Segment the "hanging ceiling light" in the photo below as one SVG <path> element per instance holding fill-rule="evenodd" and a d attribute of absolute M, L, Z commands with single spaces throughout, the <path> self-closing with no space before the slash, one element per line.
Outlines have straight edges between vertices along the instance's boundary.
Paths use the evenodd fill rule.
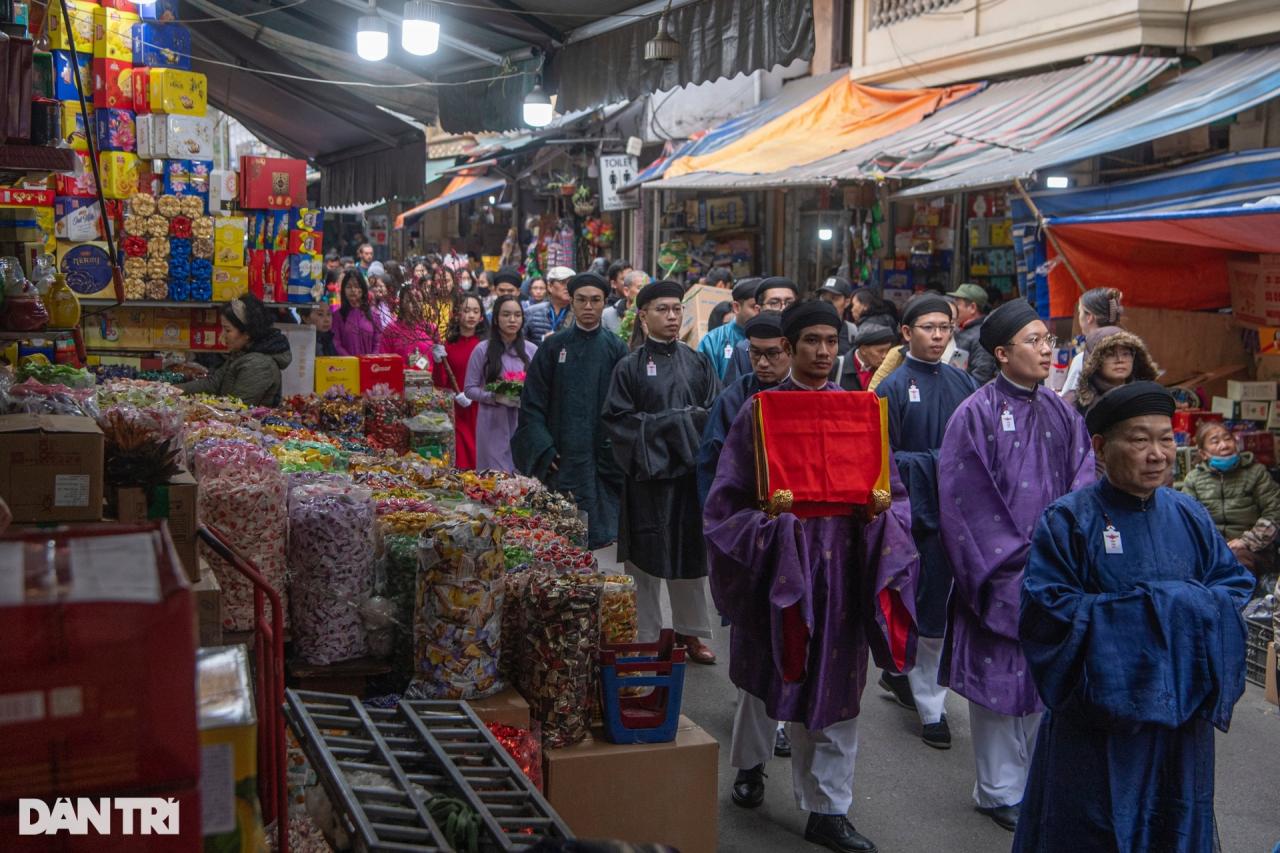
<path fill-rule="evenodd" d="M 359 17 L 356 39 L 356 52 L 363 59 L 369 61 L 379 61 L 386 58 L 389 51 L 389 33 L 387 24 L 377 13 L 375 0 L 371 0 L 369 7 L 370 14 Z"/>
<path fill-rule="evenodd" d="M 431 55 L 437 51 L 441 29 L 436 10 L 433 4 L 427 0 L 408 0 L 404 6 L 402 26 L 402 46 L 406 52 L 419 56 Z"/>
<path fill-rule="evenodd" d="M 680 44 L 670 33 L 669 15 L 671 8 L 670 0 L 668 0 L 667 8 L 660 15 L 654 37 L 645 44 L 644 58 L 649 61 L 672 61 L 678 59 L 680 54 Z"/>
<path fill-rule="evenodd" d="M 539 128 L 547 126 L 553 119 L 554 111 L 550 97 L 542 90 L 540 74 L 532 90 L 525 96 L 523 104 L 523 116 L 525 123 L 532 127 Z"/>

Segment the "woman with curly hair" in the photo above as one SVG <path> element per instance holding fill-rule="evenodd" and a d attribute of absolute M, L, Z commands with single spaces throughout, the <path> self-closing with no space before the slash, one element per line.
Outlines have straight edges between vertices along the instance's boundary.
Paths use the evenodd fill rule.
<path fill-rule="evenodd" d="M 433 352 L 436 362 L 433 373 L 435 386 L 453 391 L 455 398 L 454 420 L 456 451 L 455 468 L 472 470 L 476 464 L 476 434 L 477 410 L 465 393 L 465 381 L 470 357 L 488 331 L 481 300 L 474 294 L 465 294 L 458 301 L 448 326 L 445 342 L 435 345 Z"/>

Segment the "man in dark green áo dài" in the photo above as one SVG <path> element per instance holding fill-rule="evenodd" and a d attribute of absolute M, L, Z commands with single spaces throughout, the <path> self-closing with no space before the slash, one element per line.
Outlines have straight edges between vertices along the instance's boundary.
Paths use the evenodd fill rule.
<path fill-rule="evenodd" d="M 513 460 L 519 472 L 539 479 L 550 489 L 571 495 L 578 507 L 587 513 L 589 549 L 597 549 L 616 541 L 623 474 L 616 463 L 600 416 L 615 365 L 628 353 L 619 337 L 603 330 L 600 323 L 609 286 L 602 276 L 584 272 L 570 280 L 569 285 L 575 325 L 544 340 L 530 362 L 521 399 L 518 425 L 511 442 Z"/>

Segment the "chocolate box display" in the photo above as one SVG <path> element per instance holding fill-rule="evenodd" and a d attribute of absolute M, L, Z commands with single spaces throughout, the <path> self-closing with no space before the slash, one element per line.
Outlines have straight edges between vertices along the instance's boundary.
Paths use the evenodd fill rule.
<path fill-rule="evenodd" d="M 66 276 L 68 286 L 80 297 L 90 297 L 105 293 L 112 287 L 112 271 L 106 242 L 73 243 L 58 241 L 57 260 L 58 267 Z"/>
<path fill-rule="evenodd" d="M 75 242 L 86 242 L 104 239 L 100 206 L 96 198 L 88 197 L 58 196 L 55 200 L 54 210 L 55 220 L 55 235 L 60 240 Z"/>

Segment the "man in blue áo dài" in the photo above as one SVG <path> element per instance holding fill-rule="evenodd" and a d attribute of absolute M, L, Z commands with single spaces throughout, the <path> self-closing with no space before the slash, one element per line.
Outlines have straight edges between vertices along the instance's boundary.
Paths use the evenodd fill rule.
<path fill-rule="evenodd" d="M 951 572 L 939 535 L 937 460 L 947 422 L 963 401 L 979 387 L 968 374 L 941 361 L 953 331 L 951 305 L 939 294 L 925 294 L 915 297 L 905 308 L 901 333 L 908 349 L 904 362 L 877 387 L 876 394 L 888 400 L 889 436 L 894 459 L 912 505 L 912 532 L 921 556 L 920 578 L 916 593 L 916 615 L 920 636 L 915 666 L 905 677 L 884 673 L 879 683 L 901 704 L 918 712 L 922 725 L 922 740 L 937 749 L 950 749 L 951 737 L 945 713 L 946 688 L 937 683 L 943 650 Z"/>
<path fill-rule="evenodd" d="M 789 307 L 799 301 L 799 288 L 791 279 L 775 276 L 760 280 L 756 290 L 755 298 L 757 310 L 761 313 L 770 312 L 780 315 Z M 748 341 L 744 340 L 735 345 L 732 357 L 724 374 L 722 384 L 727 387 L 740 378 L 751 374 L 753 366 L 750 359 Z"/>
<path fill-rule="evenodd" d="M 1175 459 L 1172 395 L 1156 383 L 1143 381 L 1113 389 L 1100 398 L 1086 418 L 1094 449 L 1104 462 L 1105 478 L 1052 503 L 1037 524 L 1023 581 L 1018 637 L 1045 706 L 1013 848 L 1014 853 L 1109 851 L 1116 853 L 1205 853 L 1219 849 L 1214 814 L 1214 728 L 1226 732 L 1234 705 L 1244 691 L 1246 629 L 1240 612 L 1255 584 L 1196 500 L 1163 486 Z"/>
<path fill-rule="evenodd" d="M 760 312 L 754 297 L 760 279 L 748 278 L 740 281 L 732 288 L 733 322 L 725 323 L 704 335 L 698 346 L 698 351 L 706 355 L 711 361 L 716 371 L 718 378 L 723 380 L 735 347 L 740 342 L 746 340 L 746 324 Z"/>
<path fill-rule="evenodd" d="M 999 366 L 997 376 L 962 403 L 949 422 L 938 459 L 940 534 L 954 577 L 943 660 L 938 681 L 968 700 L 976 767 L 975 806 L 1005 829 L 1014 830 L 1043 708 L 1019 644 L 1017 622 L 1023 572 L 1035 523 L 1049 503 L 1094 480 L 1094 458 L 1085 424 L 1075 409 L 1041 384 L 1049 374 L 1056 342 L 1027 300 L 1019 299 L 1004 303 L 985 319 L 978 342 Z"/>

